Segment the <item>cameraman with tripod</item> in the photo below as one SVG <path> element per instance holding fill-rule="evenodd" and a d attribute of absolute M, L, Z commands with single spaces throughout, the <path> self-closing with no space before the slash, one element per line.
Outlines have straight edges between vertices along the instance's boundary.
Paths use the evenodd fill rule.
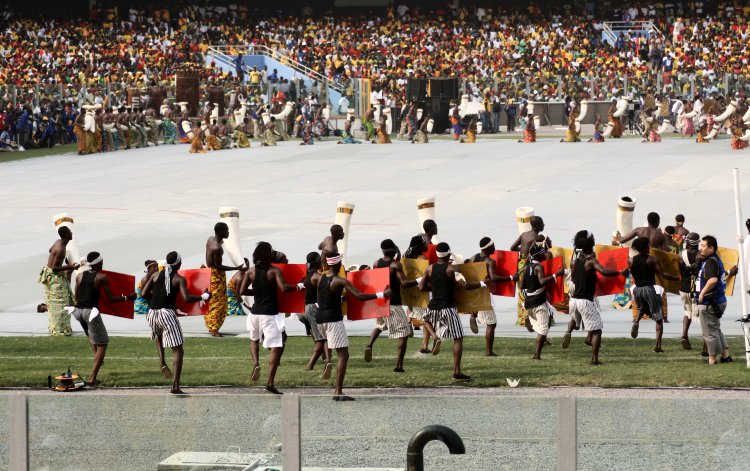
<path fill-rule="evenodd" d="M 717 255 L 718 244 L 715 237 L 708 235 L 702 238 L 699 246 L 699 250 L 702 260 L 696 279 L 694 299 L 696 303 L 696 313 L 700 320 L 704 340 L 707 345 L 709 355 L 707 364 L 712 365 L 717 364 L 717 358 L 720 363 L 728 363 L 733 361 L 729 353 L 728 345 L 720 326 L 720 320 L 726 308 L 727 302 L 725 294 L 726 283 L 723 278 L 724 270 L 723 264 Z"/>

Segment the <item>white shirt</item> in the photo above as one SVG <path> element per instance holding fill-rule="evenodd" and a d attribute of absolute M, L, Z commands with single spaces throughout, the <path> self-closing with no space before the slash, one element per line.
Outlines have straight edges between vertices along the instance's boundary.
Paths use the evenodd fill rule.
<path fill-rule="evenodd" d="M 743 243 L 743 249 L 745 272 L 746 280 L 745 280 L 748 285 L 745 289 L 746 291 L 750 290 L 750 235 L 746 234 Z"/>

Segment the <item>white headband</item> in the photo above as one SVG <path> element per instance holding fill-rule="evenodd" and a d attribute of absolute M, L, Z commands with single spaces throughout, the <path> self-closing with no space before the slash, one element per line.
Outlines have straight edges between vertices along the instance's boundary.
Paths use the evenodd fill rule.
<path fill-rule="evenodd" d="M 485 245 L 481 247 L 480 246 L 480 250 L 484 250 L 494 245 L 494 242 L 491 238 L 490 241 Z"/>
<path fill-rule="evenodd" d="M 169 295 L 171 291 L 171 274 L 173 267 L 178 265 L 181 261 L 181 257 L 178 253 L 176 259 L 172 264 L 168 263 L 165 268 L 165 286 L 166 294 Z"/>
<path fill-rule="evenodd" d="M 331 257 L 326 257 L 326 261 L 328 265 L 329 266 L 333 266 L 341 262 L 342 261 L 342 257 L 341 253 Z"/>
<path fill-rule="evenodd" d="M 439 258 L 444 258 L 449 256 L 453 253 L 450 250 L 446 252 L 436 252 L 436 254 L 438 257 Z"/>
<path fill-rule="evenodd" d="M 95 265 L 102 262 L 103 260 L 102 256 L 100 254 L 97 258 L 90 262 L 86 261 L 87 262 L 83 264 L 85 265 L 93 266 Z"/>

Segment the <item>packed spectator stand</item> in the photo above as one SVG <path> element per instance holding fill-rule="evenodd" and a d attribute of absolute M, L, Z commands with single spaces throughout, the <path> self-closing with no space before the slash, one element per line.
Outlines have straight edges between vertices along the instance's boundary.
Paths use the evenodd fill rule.
<path fill-rule="evenodd" d="M 386 104 L 403 103 L 406 78 L 459 76 L 462 90 L 490 113 L 517 107 L 521 101 L 608 100 L 621 95 L 641 96 L 649 92 L 676 100 L 746 94 L 750 91 L 750 50 L 748 34 L 749 2 L 690 1 L 618 3 L 589 1 L 575 7 L 567 3 L 504 8 L 439 6 L 429 11 L 400 4 L 366 13 L 342 14 L 330 11 L 304 11 L 294 15 L 259 15 L 242 4 L 141 9 L 93 8 L 86 19 L 31 19 L 6 10 L 2 15 L 0 86 L 0 148 L 30 148 L 76 141 L 71 127 L 85 102 L 118 109 L 126 103 L 129 89 L 153 86 L 173 87 L 176 68 L 186 64 L 209 65 L 201 70 L 201 86 L 222 86 L 229 91 L 242 86 L 236 74 L 211 65 L 205 58 L 210 45 L 236 46 L 243 51 L 265 45 L 344 86 L 350 96 L 354 79 L 367 78 Z M 293 101 L 308 100 L 311 90 L 304 90 L 297 84 L 266 70 L 257 71 L 261 86 L 243 88 L 250 103 L 271 103 L 274 91 Z M 645 33 L 616 35 L 611 42 L 605 39 L 605 21 L 651 21 L 655 30 Z"/>

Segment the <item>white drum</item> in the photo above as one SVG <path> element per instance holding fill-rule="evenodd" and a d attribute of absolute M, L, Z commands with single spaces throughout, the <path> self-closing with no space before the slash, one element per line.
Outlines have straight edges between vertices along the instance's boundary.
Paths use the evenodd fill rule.
<path fill-rule="evenodd" d="M 435 209 L 436 197 L 425 197 L 417 200 L 417 205 L 419 224 L 419 232 L 423 233 L 423 225 L 426 220 L 431 220 L 435 221 Z M 431 243 L 436 244 L 440 242 L 436 234 L 432 239 Z"/>
<path fill-rule="evenodd" d="M 523 234 L 523 233 L 531 230 L 531 226 L 530 221 L 531 217 L 534 216 L 534 208 L 530 207 L 517 207 L 516 210 L 516 220 L 519 232 L 519 234 Z"/>
<path fill-rule="evenodd" d="M 73 235 L 66 247 L 66 258 L 69 264 L 80 263 L 81 259 L 80 252 L 78 246 L 78 239 L 76 235 L 76 231 L 74 225 L 74 219 L 67 213 L 61 213 L 54 215 L 52 219 L 55 227 L 55 232 L 61 227 L 68 227 L 71 231 Z M 78 271 L 84 270 L 87 268 L 82 267 Z"/>
<path fill-rule="evenodd" d="M 229 257 L 234 265 L 238 266 L 244 264 L 244 259 L 241 248 L 239 224 L 239 209 L 235 207 L 218 207 L 219 217 L 219 221 L 227 224 L 229 231 L 229 237 L 224 241 L 223 246 L 225 252 Z"/>
<path fill-rule="evenodd" d="M 343 266 L 347 266 L 346 259 L 346 250 L 349 236 L 349 232 L 352 215 L 355 208 L 355 204 L 346 202 L 338 201 L 336 209 L 336 213 L 334 223 L 340 225 L 344 231 L 344 239 L 338 242 L 338 248 L 343 260 Z"/>
<path fill-rule="evenodd" d="M 617 231 L 623 237 L 633 231 L 633 221 L 634 211 L 636 204 L 636 200 L 633 198 L 628 196 L 624 196 L 619 198 L 617 206 L 616 223 Z M 629 242 L 623 245 L 630 247 L 631 243 Z"/>

